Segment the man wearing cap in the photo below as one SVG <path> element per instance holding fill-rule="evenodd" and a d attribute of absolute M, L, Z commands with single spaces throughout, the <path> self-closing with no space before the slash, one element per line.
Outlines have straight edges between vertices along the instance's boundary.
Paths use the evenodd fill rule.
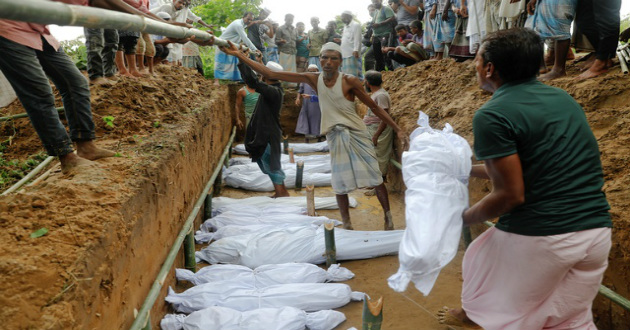
<path fill-rule="evenodd" d="M 362 79 L 362 64 L 360 56 L 361 45 L 362 37 L 360 24 L 353 20 L 353 14 L 349 11 L 344 11 L 341 16 L 341 20 L 345 24 L 343 29 L 341 41 L 342 63 L 341 71 L 344 73 L 352 75 Z"/>
<path fill-rule="evenodd" d="M 273 71 L 261 64 L 249 59 L 233 45 L 221 49 L 227 53 L 235 56 L 268 79 L 287 81 L 297 83 L 305 83 L 311 86 L 317 93 L 322 114 L 321 123 L 321 134 L 326 134 L 331 156 L 332 182 L 345 229 L 353 229 L 350 219 L 348 193 L 358 188 L 375 187 L 376 194 L 384 212 L 384 229 L 389 230 L 394 229 L 387 192 L 382 179 L 372 142 L 365 125 L 356 112 L 354 101 L 357 96 L 373 113 L 394 130 L 401 141 L 402 148 L 406 150 L 409 138 L 386 112 L 372 100 L 357 77 L 338 72 L 342 62 L 342 51 L 340 45 L 330 42 L 323 45 L 320 57 L 323 73 L 306 72 L 302 73 L 282 72 Z"/>
<path fill-rule="evenodd" d="M 251 68 L 243 63 L 243 58 L 237 65 L 245 84 L 256 91 L 259 96 L 246 131 L 245 147 L 252 161 L 256 161 L 262 172 L 268 175 L 273 183 L 275 192 L 272 198 L 285 197 L 290 196 L 284 184 L 285 174 L 282 169 L 281 160 L 282 131 L 279 119 L 279 115 L 283 102 L 284 92 L 279 81 L 264 77 L 260 82 Z M 255 62 L 271 72 L 277 72 L 282 71 L 282 67 L 276 62 L 269 61 L 266 65 Z"/>
<path fill-rule="evenodd" d="M 320 21 L 318 17 L 312 17 L 310 21 L 313 28 L 308 33 L 308 40 L 309 57 L 308 62 L 309 66 L 313 64 L 317 66 L 319 72 L 321 70 L 319 56 L 321 49 L 322 45 L 326 43 L 328 38 L 328 34 L 327 30 L 319 27 Z"/>

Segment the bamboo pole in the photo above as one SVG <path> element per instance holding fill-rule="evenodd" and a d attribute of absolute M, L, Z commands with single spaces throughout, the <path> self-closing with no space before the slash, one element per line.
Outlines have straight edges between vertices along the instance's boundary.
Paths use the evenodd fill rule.
<path fill-rule="evenodd" d="M 336 249 L 334 229 L 334 222 L 326 222 L 324 225 L 325 250 L 326 260 L 326 268 L 337 263 L 336 258 Z"/>
<path fill-rule="evenodd" d="M 628 64 L 626 60 L 622 55 L 622 52 L 620 51 L 616 53 L 620 64 L 621 70 L 623 74 L 628 74 Z"/>
<path fill-rule="evenodd" d="M 283 136 L 283 152 L 284 154 L 288 154 L 289 145 L 288 136 Z"/>
<path fill-rule="evenodd" d="M 138 314 L 129 330 L 139 330 L 143 328 L 148 318 L 148 314 L 160 293 L 162 287 L 166 278 L 170 271 L 176 257 L 187 233 L 191 231 L 194 222 L 210 190 L 222 167 L 222 162 L 228 153 L 234 139 L 237 127 L 233 127 L 231 136 L 222 154 L 218 164 L 204 188 L 195 204 L 191 213 L 187 219 L 172 246 L 150 290 L 148 295 L 143 304 Z"/>
<path fill-rule="evenodd" d="M 295 187 L 295 191 L 301 191 L 302 187 L 303 180 L 303 176 L 304 162 L 301 160 L 297 162 L 296 167 L 296 172 Z"/>
<path fill-rule="evenodd" d="M 293 148 L 288 148 L 289 160 L 291 164 L 295 163 L 294 155 L 294 151 Z"/>
<path fill-rule="evenodd" d="M 204 221 L 208 219 L 212 218 L 212 193 L 208 194 L 207 194 L 204 201 Z"/>
<path fill-rule="evenodd" d="M 363 319 L 362 328 L 364 330 L 381 330 L 381 327 L 383 319 L 382 311 L 383 305 L 383 297 L 381 297 L 375 301 L 371 300 L 367 295 L 365 295 L 363 308 L 362 321 Z"/>
<path fill-rule="evenodd" d="M 306 193 L 307 211 L 307 215 L 310 216 L 316 216 L 315 206 L 314 197 L 314 185 L 307 185 L 306 188 Z"/>
<path fill-rule="evenodd" d="M 186 236 L 184 242 L 184 246 L 185 268 L 195 273 L 197 268 L 195 256 L 195 240 L 194 235 L 192 227 L 190 231 Z"/>
<path fill-rule="evenodd" d="M 465 248 L 467 248 L 470 244 L 472 241 L 472 236 L 471 231 L 469 226 L 465 226 L 462 230 L 462 236 L 464 243 Z"/>
<path fill-rule="evenodd" d="M 222 169 L 221 169 L 218 176 L 214 182 L 213 195 L 219 195 L 221 194 L 222 184 L 223 184 L 222 179 Z"/>
<path fill-rule="evenodd" d="M 392 163 L 396 168 L 400 170 L 402 169 L 402 165 L 397 161 L 392 158 L 390 159 L 390 163 Z"/>
<path fill-rule="evenodd" d="M 19 113 L 21 114 L 11 115 L 13 116 L 0 117 L 0 122 L 23 118 L 27 118 L 29 114 L 25 113 Z M 64 112 L 64 108 L 63 107 L 59 107 L 55 109 L 59 112 L 57 113 L 62 113 Z"/>
<path fill-rule="evenodd" d="M 34 169 L 19 181 L 9 188 L 3 192 L 0 196 L 3 196 L 18 190 L 21 187 L 27 182 L 30 180 L 48 165 L 55 157 L 49 156 L 43 161 Z"/>
<path fill-rule="evenodd" d="M 19 21 L 44 24 L 54 24 L 62 26 L 79 26 L 91 28 L 103 28 L 136 31 L 180 39 L 194 36 L 196 40 L 207 41 L 211 40 L 214 36 L 204 31 L 177 26 L 139 16 L 92 7 L 69 5 L 59 2 L 39 0 L 22 0 L 18 1 L 0 1 L 0 18 Z M 214 44 L 220 46 L 228 45 L 226 40 L 215 38 Z"/>

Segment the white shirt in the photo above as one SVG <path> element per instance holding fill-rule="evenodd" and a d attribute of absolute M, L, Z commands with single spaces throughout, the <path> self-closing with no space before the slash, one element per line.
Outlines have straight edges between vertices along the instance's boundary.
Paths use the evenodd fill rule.
<path fill-rule="evenodd" d="M 222 33 L 220 37 L 221 39 L 228 40 L 235 44 L 240 44 L 238 43 L 244 42 L 248 48 L 252 51 L 258 50 L 247 36 L 247 32 L 245 31 L 245 27 L 243 19 L 238 19 L 230 23 L 226 29 Z"/>
<path fill-rule="evenodd" d="M 188 18 L 194 22 L 199 22 L 200 18 L 187 8 L 185 7 L 180 10 L 175 10 L 175 9 L 172 3 L 168 4 L 162 5 L 161 6 L 151 9 L 151 13 L 156 14 L 160 12 L 166 12 L 171 16 L 171 20 L 177 22 L 182 23 L 186 23 Z"/>
<path fill-rule="evenodd" d="M 352 20 L 348 25 L 345 25 L 342 34 L 341 43 L 342 57 L 347 58 L 353 56 L 354 51 L 360 52 L 361 48 L 361 43 L 362 39 L 361 28 L 360 24 Z"/>

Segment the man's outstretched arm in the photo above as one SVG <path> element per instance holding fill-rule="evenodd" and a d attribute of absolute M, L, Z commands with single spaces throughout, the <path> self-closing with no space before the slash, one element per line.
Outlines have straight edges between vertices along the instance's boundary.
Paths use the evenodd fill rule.
<path fill-rule="evenodd" d="M 272 71 L 262 64 L 251 59 L 237 48 L 232 42 L 228 41 L 229 47 L 220 47 L 221 50 L 227 54 L 237 57 L 242 62 L 268 79 L 286 81 L 286 82 L 307 83 L 316 90 L 317 85 L 317 80 L 318 74 L 310 73 L 296 73 L 283 71 L 281 72 L 276 72 Z"/>

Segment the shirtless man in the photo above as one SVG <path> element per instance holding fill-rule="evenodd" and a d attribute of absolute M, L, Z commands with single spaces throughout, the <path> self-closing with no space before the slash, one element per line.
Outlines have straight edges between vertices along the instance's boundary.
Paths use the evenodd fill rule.
<path fill-rule="evenodd" d="M 384 185 L 372 142 L 365 125 L 354 109 L 354 101 L 356 97 L 370 108 L 384 123 L 392 127 L 401 141 L 402 148 L 407 149 L 408 137 L 385 111 L 373 101 L 365 91 L 361 81 L 354 76 L 342 74 L 338 71 L 342 61 L 341 49 L 338 44 L 330 42 L 323 45 L 320 57 L 322 73 L 311 73 L 273 72 L 264 66 L 249 59 L 232 44 L 221 49 L 225 52 L 237 57 L 244 63 L 268 79 L 309 84 L 318 94 L 322 113 L 321 126 L 321 133 L 326 135 L 331 155 L 332 183 L 345 229 L 353 229 L 350 219 L 348 193 L 360 187 L 375 187 L 377 197 L 384 211 L 384 230 L 394 230 L 387 191 Z"/>

